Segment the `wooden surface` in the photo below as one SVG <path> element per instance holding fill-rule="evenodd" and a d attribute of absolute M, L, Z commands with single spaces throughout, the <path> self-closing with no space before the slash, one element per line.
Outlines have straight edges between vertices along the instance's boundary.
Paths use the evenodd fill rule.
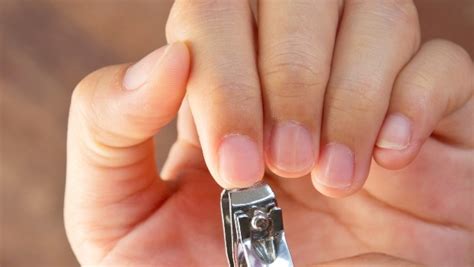
<path fill-rule="evenodd" d="M 0 0 L 0 79 L 1 97 L 0 130 L 1 218 L 0 266 L 5 267 L 33 266 L 37 267 L 78 266 L 66 240 L 62 219 L 63 193 L 65 170 L 65 146 L 67 115 L 71 92 L 78 81 L 88 73 L 102 66 L 135 60 L 165 43 L 164 27 L 171 1 L 121 0 L 100 0 L 12 1 Z M 474 1 L 422 0 L 419 7 L 422 27 L 426 38 L 439 37 L 449 38 L 463 45 L 473 54 L 474 48 Z M 174 137 L 174 129 L 171 125 L 160 134 L 158 144 L 161 150 L 157 161 L 162 162 L 168 148 Z"/>

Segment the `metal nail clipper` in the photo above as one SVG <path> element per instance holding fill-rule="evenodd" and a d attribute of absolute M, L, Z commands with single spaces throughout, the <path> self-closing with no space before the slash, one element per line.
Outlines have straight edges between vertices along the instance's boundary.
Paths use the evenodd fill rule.
<path fill-rule="evenodd" d="M 282 211 L 277 205 L 275 195 L 268 184 L 258 184 L 252 187 L 244 189 L 224 190 L 221 195 L 221 206 L 225 243 L 227 256 L 230 267 L 292 267 L 293 263 L 291 257 L 285 237 L 282 218 Z"/>

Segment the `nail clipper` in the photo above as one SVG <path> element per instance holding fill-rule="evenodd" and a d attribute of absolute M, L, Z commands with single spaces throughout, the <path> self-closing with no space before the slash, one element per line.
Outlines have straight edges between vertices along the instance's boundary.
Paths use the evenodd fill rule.
<path fill-rule="evenodd" d="M 223 190 L 221 197 L 221 207 L 224 230 L 225 245 L 229 267 L 292 267 L 293 263 L 291 257 L 285 237 L 285 233 L 283 228 L 282 211 L 277 205 L 275 195 L 268 184 L 261 183 L 251 187 L 243 189 Z"/>

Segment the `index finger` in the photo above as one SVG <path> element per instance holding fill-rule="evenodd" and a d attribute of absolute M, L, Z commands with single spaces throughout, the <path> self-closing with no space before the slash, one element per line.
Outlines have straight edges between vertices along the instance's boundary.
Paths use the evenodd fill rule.
<path fill-rule="evenodd" d="M 176 1 L 171 12 L 167 27 L 167 36 L 169 41 L 185 41 L 191 49 L 193 57 L 192 66 L 187 89 L 187 94 L 191 111 L 195 120 L 196 126 L 206 163 L 212 175 L 221 186 L 228 188 L 249 186 L 262 178 L 264 171 L 262 147 L 262 128 L 263 120 L 259 82 L 256 65 L 252 13 L 248 1 Z"/>

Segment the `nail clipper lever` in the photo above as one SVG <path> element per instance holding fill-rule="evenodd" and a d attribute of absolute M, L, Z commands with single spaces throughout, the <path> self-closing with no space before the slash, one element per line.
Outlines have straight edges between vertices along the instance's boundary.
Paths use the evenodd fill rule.
<path fill-rule="evenodd" d="M 282 211 L 277 205 L 274 193 L 267 184 L 259 184 L 252 187 L 244 189 L 224 190 L 221 195 L 221 206 L 225 243 L 229 267 L 292 267 L 293 265 L 291 257 L 285 237 L 282 218 Z"/>

